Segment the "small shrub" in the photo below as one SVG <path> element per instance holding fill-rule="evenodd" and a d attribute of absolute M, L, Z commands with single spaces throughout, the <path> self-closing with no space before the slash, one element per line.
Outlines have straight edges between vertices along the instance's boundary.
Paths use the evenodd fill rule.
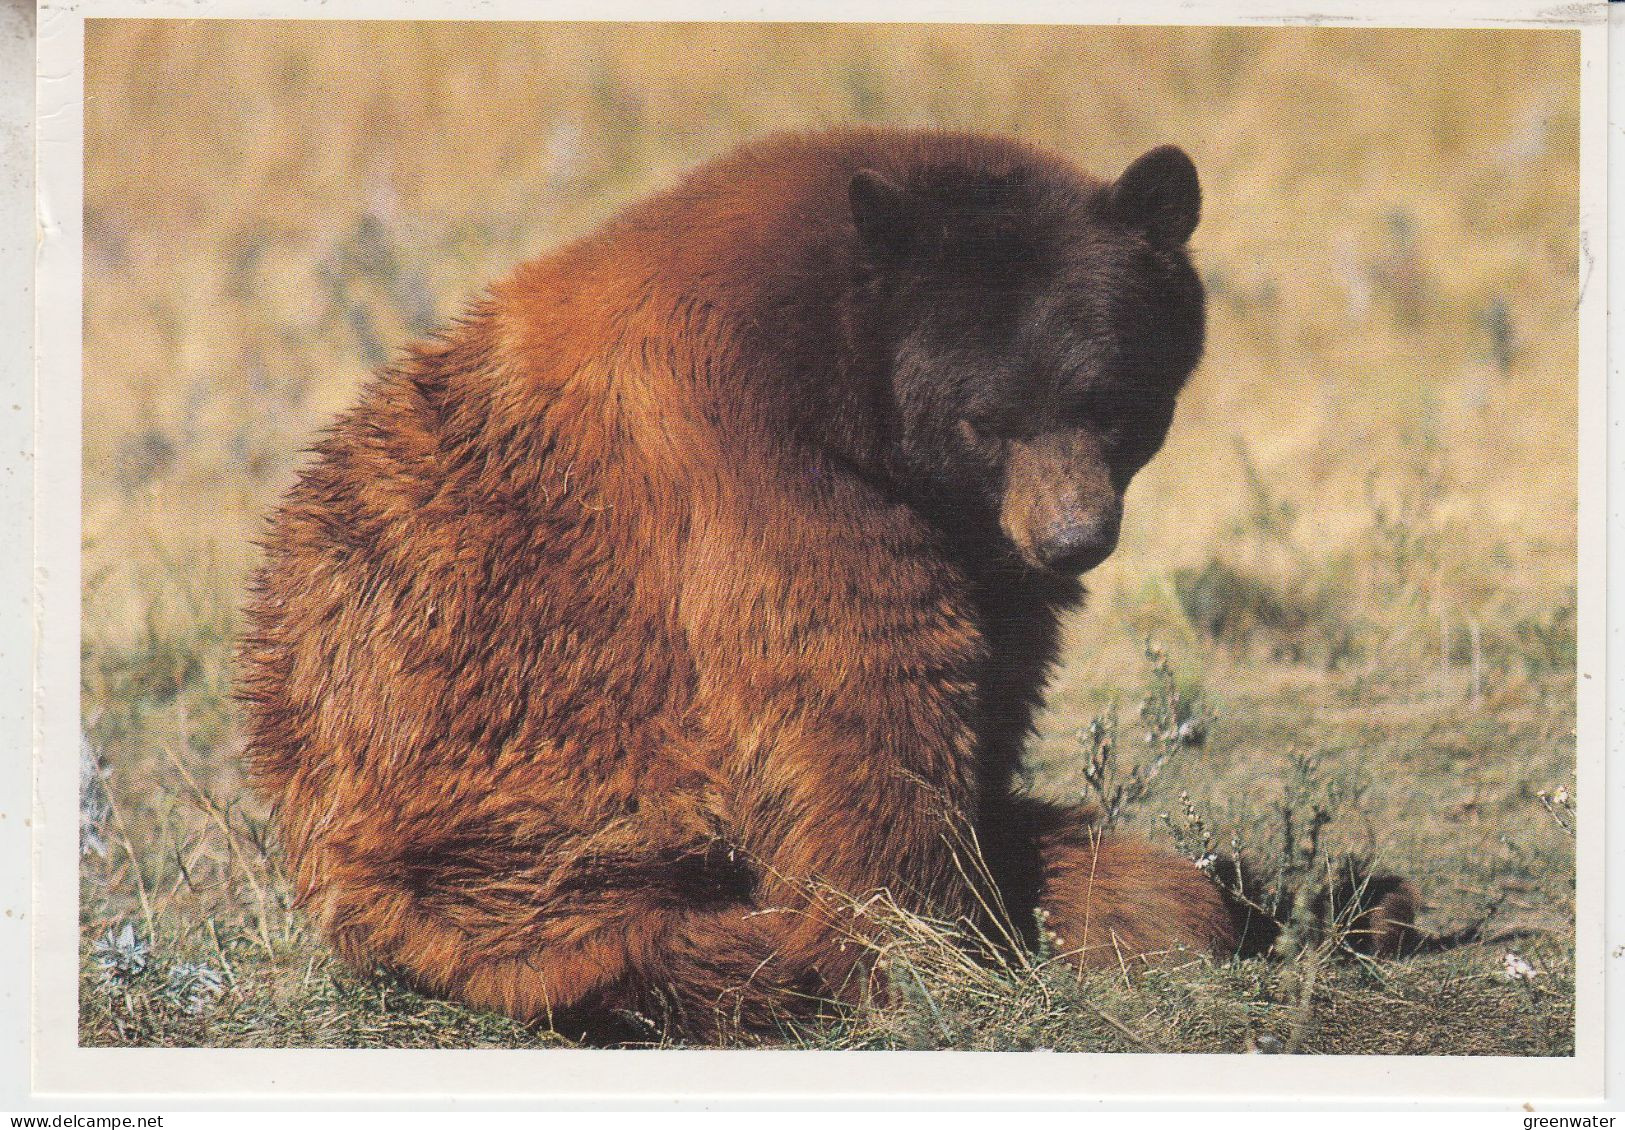
<path fill-rule="evenodd" d="M 119 931 L 109 930 L 96 942 L 92 954 L 104 990 L 132 987 L 144 978 L 149 969 L 150 949 L 148 942 L 137 933 L 133 925 L 127 923 Z"/>
<path fill-rule="evenodd" d="M 1078 736 L 1085 751 L 1083 774 L 1088 791 L 1108 828 L 1118 823 L 1126 811 L 1143 800 L 1168 760 L 1183 748 L 1204 746 L 1216 717 L 1199 688 L 1181 686 L 1164 649 L 1147 641 L 1143 652 L 1151 667 L 1150 680 L 1136 711 L 1143 730 L 1141 743 L 1150 749 L 1149 759 L 1125 766 L 1119 757 L 1119 717 L 1115 702 L 1103 713 L 1094 717 Z"/>
<path fill-rule="evenodd" d="M 1246 442 L 1238 435 L 1233 441 L 1247 491 L 1249 504 L 1244 516 L 1232 524 L 1229 533 L 1234 538 L 1252 537 L 1261 542 L 1273 542 L 1293 550 L 1291 531 L 1297 516 L 1296 507 L 1288 500 L 1279 496 L 1271 488 L 1260 471 Z"/>
<path fill-rule="evenodd" d="M 106 828 L 111 815 L 111 806 L 106 785 L 107 770 L 93 748 L 88 735 L 81 733 L 80 749 L 79 843 L 81 856 L 91 856 L 101 860 L 107 856 Z"/>
<path fill-rule="evenodd" d="M 1393 209 L 1386 217 L 1384 249 L 1370 260 L 1369 268 L 1373 289 L 1387 301 L 1396 322 L 1405 330 L 1414 331 L 1422 326 L 1432 298 L 1429 278 L 1420 252 L 1415 218 L 1405 209 Z"/>
<path fill-rule="evenodd" d="M 1346 811 L 1358 810 L 1364 789 L 1323 772 L 1316 754 L 1293 754 L 1288 761 L 1280 800 L 1274 803 L 1275 837 L 1251 849 L 1234 833 L 1222 851 L 1220 838 L 1186 792 L 1179 793 L 1180 813 L 1164 812 L 1160 817 L 1177 850 L 1222 885 L 1257 916 L 1242 947 L 1248 953 L 1268 947 L 1279 957 L 1294 961 L 1313 951 L 1352 950 L 1364 952 L 1370 939 L 1362 935 L 1369 910 L 1404 884 L 1395 878 L 1378 874 L 1371 856 L 1329 850 L 1327 832 Z"/>
<path fill-rule="evenodd" d="M 188 962 L 181 962 L 170 967 L 162 992 L 165 1000 L 189 1014 L 196 1015 L 205 1011 L 223 994 L 224 980 L 222 974 L 209 966 Z"/>
<path fill-rule="evenodd" d="M 1280 587 L 1256 574 L 1244 572 L 1216 557 L 1197 568 L 1175 569 L 1171 579 L 1183 615 L 1199 634 L 1241 656 L 1260 649 L 1274 660 L 1296 663 L 1314 662 L 1331 670 L 1347 660 L 1355 651 L 1355 629 L 1339 613 L 1328 591 L 1313 591 L 1303 585 Z"/>
<path fill-rule="evenodd" d="M 1553 790 L 1541 790 L 1536 795 L 1542 807 L 1562 831 L 1568 834 L 1571 838 L 1575 836 L 1576 811 L 1572 791 L 1565 786 L 1560 786 Z"/>
<path fill-rule="evenodd" d="M 177 638 L 159 628 L 149 610 L 143 630 L 130 647 L 120 650 L 106 649 L 99 655 L 86 658 L 93 660 L 109 686 L 109 698 L 121 702 L 145 701 L 161 705 L 171 701 L 185 688 L 195 683 L 202 675 L 203 659 L 192 641 Z"/>
<path fill-rule="evenodd" d="M 1571 589 L 1567 600 L 1559 603 L 1544 614 L 1526 616 L 1512 623 L 1511 634 L 1516 643 L 1518 655 L 1532 678 L 1549 672 L 1574 671 L 1577 663 L 1576 622 L 1576 603 Z"/>
<path fill-rule="evenodd" d="M 119 440 L 115 454 L 115 475 L 119 484 L 126 494 L 134 494 L 164 475 L 174 466 L 177 456 L 176 446 L 169 436 L 155 428 L 148 428 Z"/>
<path fill-rule="evenodd" d="M 1498 294 L 1493 296 L 1477 316 L 1478 325 L 1484 334 L 1489 358 L 1500 375 L 1505 376 L 1509 373 L 1520 350 L 1508 305 L 1503 297 Z"/>
<path fill-rule="evenodd" d="M 1437 512 L 1438 500 L 1448 497 L 1452 484 L 1443 459 L 1441 442 L 1433 427 L 1423 423 L 1411 426 L 1399 439 L 1408 456 L 1396 465 L 1373 468 L 1365 478 L 1364 493 L 1371 524 L 1366 538 L 1372 560 L 1382 566 L 1390 595 L 1413 597 L 1426 579 L 1435 576 L 1440 566 L 1439 552 L 1442 541 Z"/>
<path fill-rule="evenodd" d="M 199 1023 L 225 993 L 226 976 L 206 963 L 176 959 L 163 953 L 130 922 L 105 931 L 89 949 L 88 966 L 95 979 L 87 983 L 81 1006 L 87 1017 L 100 1017 L 103 1030 L 109 1029 L 124 1043 L 162 1042 L 165 1036 Z"/>

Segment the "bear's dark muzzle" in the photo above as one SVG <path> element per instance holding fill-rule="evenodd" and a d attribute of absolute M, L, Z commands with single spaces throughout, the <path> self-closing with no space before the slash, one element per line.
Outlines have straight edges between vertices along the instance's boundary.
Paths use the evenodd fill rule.
<path fill-rule="evenodd" d="M 1012 443 L 1007 464 L 1005 493 L 1000 514 L 1001 526 L 1027 563 L 1036 568 L 1076 575 L 1100 565 L 1117 547 L 1122 515 L 1122 499 L 1099 441 L 1088 429 L 1071 429 Z"/>
<path fill-rule="evenodd" d="M 1056 572 L 1078 574 L 1097 567 L 1114 551 L 1118 543 L 1121 521 L 1121 507 L 1116 506 L 1088 515 L 1067 514 L 1034 539 L 1033 553 L 1044 567 Z"/>

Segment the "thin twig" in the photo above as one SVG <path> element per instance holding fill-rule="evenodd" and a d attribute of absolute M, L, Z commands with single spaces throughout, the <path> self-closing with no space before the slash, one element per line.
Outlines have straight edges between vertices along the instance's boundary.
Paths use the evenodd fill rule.
<path fill-rule="evenodd" d="M 1301 1050 L 1313 1010 L 1315 988 L 1320 967 L 1327 953 L 1327 947 L 1323 945 L 1312 950 L 1303 975 L 1303 982 L 1289 1037 L 1284 1049 L 1284 1054 L 1296 1054 Z"/>
<path fill-rule="evenodd" d="M 216 801 L 202 787 L 167 743 L 159 742 L 159 746 L 172 766 L 180 775 L 202 811 L 212 820 L 223 835 L 229 859 L 246 879 L 254 895 L 259 911 L 256 921 L 260 941 L 268 956 L 275 956 L 267 925 L 269 915 L 267 895 L 255 876 L 252 866 L 238 847 L 235 834 L 226 815 L 222 813 Z"/>
<path fill-rule="evenodd" d="M 105 788 L 109 813 L 116 830 L 119 843 L 126 854 L 137 890 L 149 941 L 155 938 L 154 917 L 139 857 L 135 852 L 112 788 Z"/>
<path fill-rule="evenodd" d="M 1156 1054 L 1164 1054 L 1163 1049 L 1158 1045 L 1134 1032 L 1129 1026 L 1097 1004 L 1083 996 L 1078 996 L 1077 1001 L 1086 1009 L 1105 1022 L 1137 1047 L 1146 1052 Z"/>

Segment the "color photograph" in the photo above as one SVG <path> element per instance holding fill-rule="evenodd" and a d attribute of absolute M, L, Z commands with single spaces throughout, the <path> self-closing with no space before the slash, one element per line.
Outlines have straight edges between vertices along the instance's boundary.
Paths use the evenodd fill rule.
<path fill-rule="evenodd" d="M 85 23 L 77 1044 L 88 1048 L 781 1049 L 1553 1058 L 1576 1055 L 1577 640 L 1587 598 L 1580 577 L 1581 34 L 1573 29 L 929 24 L 398 22 L 89 19 Z"/>

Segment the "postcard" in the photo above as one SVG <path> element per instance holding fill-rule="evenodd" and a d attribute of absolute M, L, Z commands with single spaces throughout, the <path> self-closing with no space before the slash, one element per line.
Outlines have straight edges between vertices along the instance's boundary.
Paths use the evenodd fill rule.
<path fill-rule="evenodd" d="M 1606 19 L 1603 6 L 1218 5 L 359 5 L 339 19 L 320 3 L 95 3 L 41 7 L 35 573 L 37 609 L 33 1088 L 50 1097 L 559 1102 L 1519 1102 L 1600 1099 L 1604 1085 Z"/>

